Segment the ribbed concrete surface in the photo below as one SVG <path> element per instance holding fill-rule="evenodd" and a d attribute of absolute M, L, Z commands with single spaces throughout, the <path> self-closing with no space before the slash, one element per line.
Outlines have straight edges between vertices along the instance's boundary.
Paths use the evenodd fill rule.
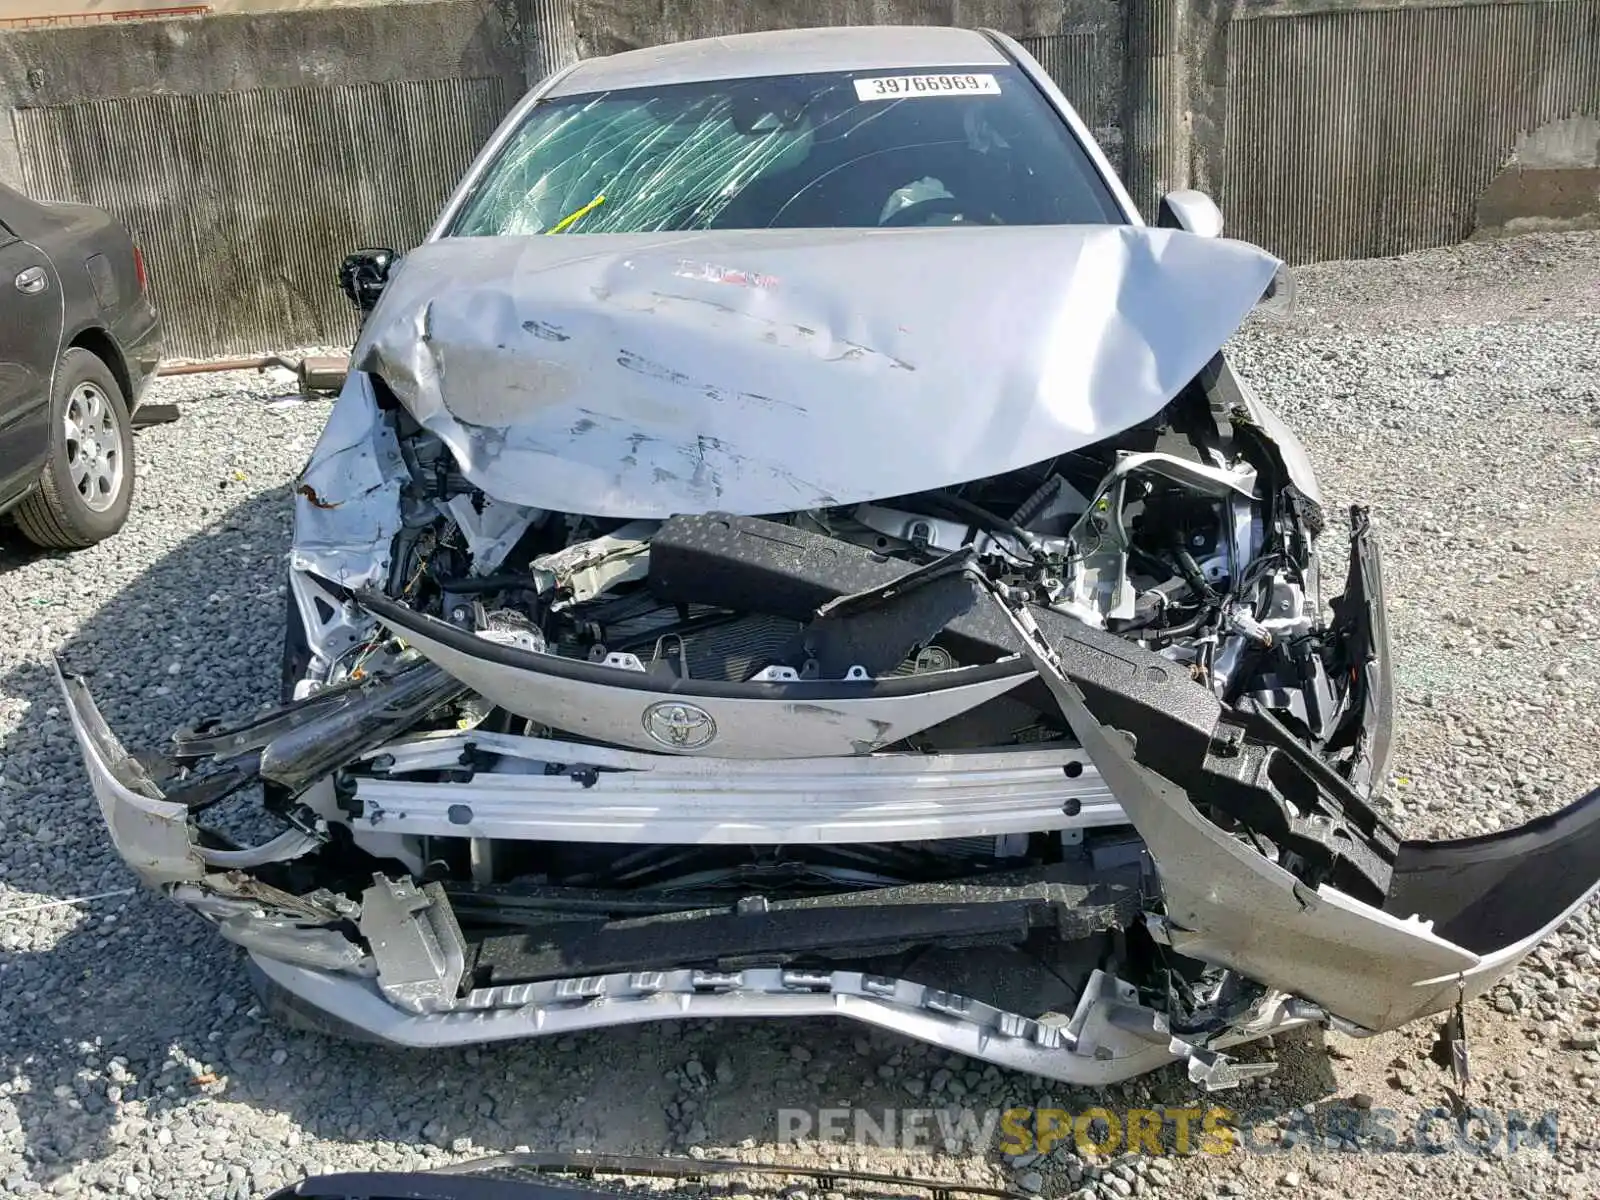
<path fill-rule="evenodd" d="M 577 61 L 580 55 L 571 0 L 532 0 L 531 13 L 534 42 L 533 51 L 536 69 L 530 74 L 530 81 L 542 79 L 556 70 Z"/>
<path fill-rule="evenodd" d="M 1519 135 L 1571 114 L 1600 112 L 1600 0 L 1539 0 L 1529 3 L 1487 3 L 1450 7 L 1330 12 L 1235 21 L 1228 32 L 1228 112 L 1223 203 L 1231 234 L 1260 244 L 1293 262 L 1387 255 L 1464 240 L 1473 230 L 1477 203 L 1517 146 Z"/>
<path fill-rule="evenodd" d="M 413 246 L 424 234 L 447 194 L 514 98 L 502 78 L 424 80 L 350 86 L 272 88 L 182 96 L 156 95 L 14 111 L 27 188 L 38 198 L 85 201 L 106 207 L 132 229 L 148 260 L 153 292 L 166 321 L 168 354 L 190 356 L 347 341 L 355 334 L 353 311 L 337 288 L 336 270 L 348 250 L 363 245 Z"/>
<path fill-rule="evenodd" d="M 1096 70 L 1097 55 L 1096 36 L 1091 31 L 1018 38 L 1019 42 L 1044 68 L 1046 72 L 1062 91 L 1085 122 L 1092 127 L 1105 122 L 1099 101 L 1099 82 Z"/>
<path fill-rule="evenodd" d="M 1160 197 L 1168 191 L 1189 186 L 1189 98 L 1186 86 L 1185 0 L 1127 0 L 1125 35 L 1127 57 L 1123 125 L 1127 189 L 1147 221 L 1154 222 Z"/>

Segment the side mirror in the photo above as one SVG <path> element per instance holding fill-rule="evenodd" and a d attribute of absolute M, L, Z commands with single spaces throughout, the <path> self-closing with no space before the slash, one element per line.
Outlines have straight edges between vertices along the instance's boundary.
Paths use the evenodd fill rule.
<path fill-rule="evenodd" d="M 346 257 L 339 271 L 339 283 L 345 294 L 364 316 L 372 311 L 381 295 L 394 265 L 400 256 L 390 248 L 374 247 L 358 249 Z"/>
<path fill-rule="evenodd" d="M 1168 193 L 1161 199 L 1156 223 L 1158 227 L 1180 229 L 1204 237 L 1218 237 L 1223 230 L 1223 217 L 1215 202 L 1205 193 L 1195 190 L 1176 190 Z"/>

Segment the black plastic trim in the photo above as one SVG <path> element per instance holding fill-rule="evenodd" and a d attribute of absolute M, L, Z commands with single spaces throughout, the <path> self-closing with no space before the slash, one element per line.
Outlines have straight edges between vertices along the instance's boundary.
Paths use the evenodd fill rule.
<path fill-rule="evenodd" d="M 783 701 L 807 701 L 853 699 L 886 699 L 929 693 L 1002 679 L 1031 677 L 1033 670 L 1020 656 L 993 663 L 929 673 L 861 681 L 734 682 L 688 679 L 629 671 L 550 654 L 537 653 L 481 639 L 469 631 L 414 610 L 368 588 L 357 592 L 356 599 L 388 627 L 439 642 L 451 649 L 496 665 L 607 687 L 672 695 Z"/>
<path fill-rule="evenodd" d="M 937 1200 L 959 1195 L 985 1196 L 1005 1200 L 1022 1200 L 1022 1193 L 1008 1188 L 806 1165 L 605 1154 L 572 1154 L 545 1152 L 502 1155 L 455 1164 L 432 1171 L 402 1172 L 350 1172 L 313 1177 L 273 1193 L 269 1200 L 531 1200 L 548 1197 L 552 1200 L 570 1200 L 574 1197 L 612 1197 L 621 1193 L 598 1182 L 600 1176 L 671 1179 L 689 1182 L 724 1175 L 765 1175 L 819 1180 L 822 1190 L 837 1190 L 840 1181 L 885 1185 L 898 1194 L 910 1190 L 930 1192 Z M 593 1188 L 582 1188 L 558 1179 L 565 1174 L 596 1182 Z M 540 1175 L 552 1176 L 552 1183 L 541 1183 Z"/>
<path fill-rule="evenodd" d="M 515 895 L 463 897 L 459 891 L 450 891 L 451 908 L 468 928 L 508 931 L 476 933 L 469 938 L 468 969 L 479 987 L 625 972 L 667 970 L 683 965 L 858 960 L 924 946 L 1022 945 L 1033 933 L 1047 933 L 1062 941 L 1076 941 L 1132 926 L 1140 910 L 1139 868 L 1088 872 L 1073 862 L 933 883 L 918 883 L 798 898 L 766 900 L 754 910 L 731 904 L 654 914 L 582 915 L 559 910 L 559 888 L 540 907 L 521 908 Z"/>
<path fill-rule="evenodd" d="M 1397 917 L 1419 916 L 1434 921 L 1434 934 L 1480 955 L 1497 952 L 1539 932 L 1600 884 L 1600 789 L 1596 789 L 1559 811 L 1536 818 L 1519 827 L 1470 838 L 1441 841 L 1404 841 L 1394 865 L 1393 882 L 1383 910 Z"/>

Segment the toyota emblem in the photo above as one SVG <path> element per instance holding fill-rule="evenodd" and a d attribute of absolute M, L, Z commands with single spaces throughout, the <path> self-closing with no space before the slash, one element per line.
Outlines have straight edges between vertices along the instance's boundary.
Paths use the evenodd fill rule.
<path fill-rule="evenodd" d="M 694 751 L 705 747 L 715 739 L 717 732 L 716 723 L 710 714 L 698 706 L 680 701 L 663 701 L 652 704 L 644 710 L 642 721 L 644 729 L 652 739 L 666 748 L 677 751 Z"/>

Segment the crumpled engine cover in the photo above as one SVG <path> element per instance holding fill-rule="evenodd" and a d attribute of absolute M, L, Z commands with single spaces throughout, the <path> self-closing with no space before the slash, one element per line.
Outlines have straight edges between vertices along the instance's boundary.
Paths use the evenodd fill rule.
<path fill-rule="evenodd" d="M 1163 229 L 1097 226 L 875 230 L 788 230 L 441 240 L 405 257 L 355 348 L 355 368 L 379 375 L 421 424 L 442 438 L 471 482 L 498 501 L 600 516 L 657 518 L 712 509 L 753 515 L 851 503 L 993 476 L 1083 446 L 1154 415 L 1202 368 L 1260 299 L 1280 264 L 1255 246 Z"/>

